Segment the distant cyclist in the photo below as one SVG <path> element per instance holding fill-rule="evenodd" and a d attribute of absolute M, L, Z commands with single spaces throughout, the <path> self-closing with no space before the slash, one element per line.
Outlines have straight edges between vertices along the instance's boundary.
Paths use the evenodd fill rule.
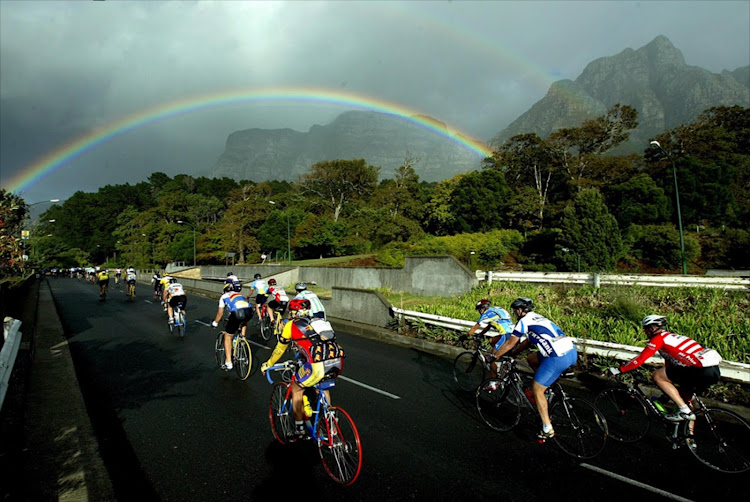
<path fill-rule="evenodd" d="M 241 282 L 238 277 L 231 272 L 229 272 L 225 280 L 225 284 L 230 284 L 233 286 L 233 290 L 236 292 L 241 292 L 242 286 Z"/>
<path fill-rule="evenodd" d="M 474 306 L 480 316 L 475 325 L 471 327 L 467 334 L 459 336 L 459 340 L 462 341 L 472 337 L 478 330 L 480 335 L 485 335 L 490 329 L 494 329 L 498 334 L 494 335 L 490 337 L 490 344 L 493 350 L 493 356 L 506 340 L 506 335 L 511 333 L 513 326 L 509 313 L 503 308 L 491 306 L 490 300 L 482 299 Z M 496 369 L 496 363 L 492 362 L 493 369 Z"/>
<path fill-rule="evenodd" d="M 155 297 L 161 298 L 161 276 L 160 274 L 157 270 L 153 275 L 151 281 L 151 283 L 153 287 L 154 293 L 154 297 L 157 298 Z"/>
<path fill-rule="evenodd" d="M 108 290 L 109 284 L 109 273 L 107 268 L 101 268 L 95 275 L 98 282 L 99 290 L 100 297 L 103 297 L 106 290 Z"/>
<path fill-rule="evenodd" d="M 295 284 L 295 289 L 298 294 L 294 297 L 297 299 L 305 299 L 310 301 L 311 307 L 311 313 L 312 317 L 323 319 L 326 319 L 325 309 L 317 294 L 307 289 L 307 284 L 303 282 Z"/>
<path fill-rule="evenodd" d="M 652 373 L 652 377 L 657 386 L 675 402 L 679 408 L 676 412 L 665 415 L 669 421 L 695 420 L 695 416 L 673 383 L 678 383 L 686 394 L 700 393 L 720 380 L 719 364 L 722 359 L 717 351 L 703 348 L 699 343 L 689 338 L 666 331 L 666 317 L 659 315 L 648 315 L 640 322 L 649 340 L 648 344 L 641 353 L 628 363 L 618 368 L 609 368 L 610 372 L 615 375 L 630 371 L 640 366 L 658 351 L 664 358 L 666 365 Z"/>
<path fill-rule="evenodd" d="M 118 285 L 122 274 L 122 270 L 118 267 L 115 271 L 115 284 Z"/>
<path fill-rule="evenodd" d="M 262 305 L 266 303 L 269 293 L 269 286 L 267 282 L 263 280 L 261 275 L 256 273 L 254 276 L 254 281 L 251 283 L 249 296 L 252 296 L 253 292 L 255 292 L 255 307 L 258 320 L 261 318 L 261 314 L 260 310 Z"/>
<path fill-rule="evenodd" d="M 252 309 L 246 297 L 240 293 L 235 291 L 233 285 L 229 283 L 225 283 L 223 287 L 223 293 L 219 300 L 217 313 L 211 327 L 217 328 L 219 322 L 223 317 L 225 307 L 229 310 L 230 314 L 225 324 L 223 341 L 225 352 L 225 361 L 223 369 L 231 370 L 233 368 L 232 357 L 232 339 L 239 329 L 241 329 L 241 336 L 245 336 L 247 323 L 252 317 Z"/>
<path fill-rule="evenodd" d="M 169 282 L 163 294 L 163 298 L 167 308 L 168 316 L 168 321 L 170 324 L 174 324 L 173 310 L 178 304 L 184 312 L 187 302 L 187 295 L 182 285 L 175 278 L 169 277 Z"/>
<path fill-rule="evenodd" d="M 137 277 L 136 272 L 136 270 L 131 266 L 129 266 L 126 270 L 125 274 L 126 288 L 132 284 L 133 290 L 134 292 L 135 290 L 135 286 Z"/>
<path fill-rule="evenodd" d="M 283 287 L 277 285 L 276 279 L 272 278 L 268 280 L 269 290 L 269 298 L 268 305 L 272 310 L 277 311 L 283 314 L 289 301 L 289 297 Z"/>

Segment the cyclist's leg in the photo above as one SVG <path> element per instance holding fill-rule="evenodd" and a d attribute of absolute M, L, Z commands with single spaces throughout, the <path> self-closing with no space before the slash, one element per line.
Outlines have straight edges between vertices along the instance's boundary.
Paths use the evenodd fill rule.
<path fill-rule="evenodd" d="M 653 372 L 652 377 L 653 380 L 660 389 L 680 408 L 684 408 L 686 404 L 679 392 L 672 381 L 667 375 L 666 367 L 662 367 Z"/>
<path fill-rule="evenodd" d="M 225 354 L 225 364 L 232 363 L 232 342 L 234 334 L 236 333 L 239 327 L 239 323 L 234 314 L 235 313 L 231 313 L 226 323 L 225 328 L 224 340 Z"/>
<path fill-rule="evenodd" d="M 561 356 L 555 357 L 539 358 L 538 353 L 534 354 L 538 363 L 538 368 L 535 373 L 534 380 L 532 387 L 532 392 L 535 398 L 537 410 L 542 421 L 543 433 L 545 433 L 552 429 L 551 420 L 549 416 L 548 404 L 545 395 L 546 389 L 552 385 L 567 368 L 574 365 L 577 359 L 577 351 L 574 349 Z M 533 368 L 532 361 L 529 361 Z"/>

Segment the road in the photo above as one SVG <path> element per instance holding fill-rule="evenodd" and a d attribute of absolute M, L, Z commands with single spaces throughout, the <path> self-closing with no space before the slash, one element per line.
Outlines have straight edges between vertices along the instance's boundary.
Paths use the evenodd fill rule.
<path fill-rule="evenodd" d="M 123 292 L 113 289 L 107 301 L 99 303 L 94 286 L 74 279 L 49 281 L 76 366 L 76 373 L 118 500 L 258 500 L 262 497 L 282 497 L 302 489 L 304 500 L 549 500 L 636 500 L 662 498 L 659 489 L 681 500 L 725 499 L 745 486 L 749 476 L 717 474 L 700 465 L 685 449 L 674 451 L 656 431 L 637 444 L 625 445 L 612 442 L 598 458 L 584 462 L 567 457 L 553 443 L 539 444 L 532 438 L 537 425 L 522 425 L 507 434 L 487 430 L 475 412 L 473 397 L 456 389 L 451 376 L 451 361 L 428 353 L 341 332 L 336 334 L 347 355 L 344 372 L 333 392 L 333 403 L 347 409 L 359 428 L 364 459 L 360 478 L 352 487 L 339 487 L 326 476 L 312 442 L 283 446 L 273 442 L 268 419 L 268 403 L 271 387 L 256 369 L 271 352 L 253 332 L 254 371 L 246 382 L 215 367 L 213 349 L 216 332 L 208 326 L 216 312 L 217 301 L 189 294 L 187 310 L 189 328 L 184 341 L 169 334 L 165 316 L 140 284 L 136 301 L 128 302 Z M 592 398 L 592 392 L 570 389 Z M 619 480 L 606 473 L 627 477 Z"/>

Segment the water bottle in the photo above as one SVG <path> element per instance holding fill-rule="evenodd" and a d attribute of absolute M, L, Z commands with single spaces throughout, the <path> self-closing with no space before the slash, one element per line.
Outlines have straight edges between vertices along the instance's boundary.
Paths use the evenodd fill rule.
<path fill-rule="evenodd" d="M 303 406 L 306 417 L 310 417 L 313 415 L 313 411 L 309 400 L 307 396 L 308 395 L 303 395 Z"/>
<path fill-rule="evenodd" d="M 666 411 L 664 407 L 659 401 L 657 396 L 652 396 L 651 399 L 652 402 L 658 411 L 663 414 L 666 414 Z"/>

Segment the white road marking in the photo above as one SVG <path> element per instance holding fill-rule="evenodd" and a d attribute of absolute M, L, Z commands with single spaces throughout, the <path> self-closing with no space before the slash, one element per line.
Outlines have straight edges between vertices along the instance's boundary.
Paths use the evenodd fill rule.
<path fill-rule="evenodd" d="M 210 327 L 211 325 L 207 323 L 203 322 L 199 320 L 195 320 L 194 322 L 198 323 L 205 326 Z"/>
<path fill-rule="evenodd" d="M 671 493 L 651 486 L 646 484 L 609 471 L 583 462 L 581 465 L 583 467 L 635 486 L 639 487 L 657 494 L 670 499 L 682 502 L 692 502 L 691 500 Z"/>

